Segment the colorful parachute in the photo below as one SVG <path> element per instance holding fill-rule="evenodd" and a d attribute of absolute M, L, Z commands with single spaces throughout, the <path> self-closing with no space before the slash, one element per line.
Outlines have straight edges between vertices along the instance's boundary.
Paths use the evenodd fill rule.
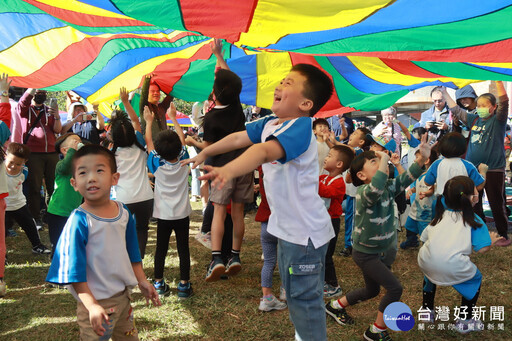
<path fill-rule="evenodd" d="M 91 102 L 112 101 L 117 97 L 119 87 L 138 88 L 143 75 L 152 73 L 164 91 L 188 101 L 204 100 L 211 91 L 215 62 L 208 45 L 212 36 L 225 39 L 225 56 L 229 65 L 243 80 L 242 103 L 270 107 L 275 86 L 294 64 L 304 62 L 315 64 L 330 74 L 336 87 L 336 94 L 326 106 L 321 116 L 343 111 L 348 107 L 364 110 L 376 110 L 391 105 L 409 91 L 428 85 L 444 85 L 455 87 L 479 80 L 512 80 L 512 1 L 496 1 L 456 0 L 445 2 L 402 0 L 301 1 L 281 0 L 208 1 L 204 0 L 39 0 L 0 0 L 0 28 L 3 35 L 0 45 L 0 72 L 9 72 L 14 85 L 52 90 L 73 90 Z"/>

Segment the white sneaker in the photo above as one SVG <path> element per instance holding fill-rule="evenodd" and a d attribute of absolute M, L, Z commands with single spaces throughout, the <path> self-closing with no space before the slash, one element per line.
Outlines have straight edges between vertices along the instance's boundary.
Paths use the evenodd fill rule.
<path fill-rule="evenodd" d="M 272 295 L 270 300 L 265 298 L 260 298 L 260 303 L 258 308 L 261 312 L 262 311 L 266 312 L 274 310 L 282 310 L 287 308 L 287 304 L 284 302 L 279 301 L 276 297 Z"/>
<path fill-rule="evenodd" d="M 280 287 L 280 294 L 279 298 L 281 301 L 285 301 L 286 303 L 287 299 L 286 294 L 286 289 L 285 291 L 284 287 Z"/>
<path fill-rule="evenodd" d="M 0 297 L 4 297 L 6 293 L 6 284 L 4 280 L 0 280 Z"/>

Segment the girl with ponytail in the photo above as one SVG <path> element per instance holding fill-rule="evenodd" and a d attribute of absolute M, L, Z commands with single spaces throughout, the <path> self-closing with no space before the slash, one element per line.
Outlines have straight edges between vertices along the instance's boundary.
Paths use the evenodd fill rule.
<path fill-rule="evenodd" d="M 496 242 L 502 239 L 496 232 L 489 233 L 487 227 L 481 218 L 473 212 L 473 206 L 479 201 L 479 194 L 472 180 L 465 176 L 456 176 L 445 184 L 443 194 L 437 201 L 434 219 L 421 235 L 421 239 L 424 243 L 418 254 L 418 263 L 424 274 L 423 287 L 423 311 L 429 312 L 433 323 L 434 319 L 434 301 L 436 289 L 436 285 L 447 286 L 453 286 L 462 296 L 461 311 L 466 308 L 467 319 L 456 321 L 456 329 L 463 334 L 473 330 L 481 330 L 482 325 L 481 321 L 472 318 L 472 311 L 479 296 L 482 276 L 475 264 L 471 262 L 470 256 L 472 252 L 481 253 L 488 251 Z"/>

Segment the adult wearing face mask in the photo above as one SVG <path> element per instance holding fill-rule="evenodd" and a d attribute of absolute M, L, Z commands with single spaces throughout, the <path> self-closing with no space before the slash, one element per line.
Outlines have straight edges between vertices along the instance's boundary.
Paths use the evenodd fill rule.
<path fill-rule="evenodd" d="M 31 150 L 30 156 L 26 164 L 29 170 L 27 180 L 28 191 L 27 196 L 27 201 L 30 211 L 38 226 L 42 225 L 40 214 L 40 191 L 43 179 L 45 180 L 48 201 L 54 189 L 55 168 L 59 159 L 58 154 L 55 150 L 55 134 L 60 133 L 62 128 L 60 115 L 58 109 L 50 108 L 44 104 L 47 98 L 47 93 L 43 90 L 39 90 L 28 88 L 20 100 L 16 108 L 16 112 L 19 117 L 21 122 L 25 127 L 23 141 Z"/>
<path fill-rule="evenodd" d="M 457 104 L 448 94 L 445 88 L 442 89 L 444 95 L 455 119 L 459 119 L 470 129 L 469 143 L 465 159 L 472 162 L 477 168 L 480 164 L 487 164 L 489 168 L 486 179 L 485 189 L 496 225 L 497 231 L 504 238 L 496 243 L 497 246 L 508 246 L 512 243 L 507 234 L 508 226 L 508 219 L 505 212 L 504 192 L 505 166 L 506 162 L 505 158 L 504 139 L 507 121 L 509 100 L 502 82 L 498 81 L 496 85 L 498 96 L 498 102 L 494 95 L 489 93 L 480 95 L 476 101 L 476 113 L 472 114 L 461 108 Z M 480 199 L 474 208 L 476 213 L 483 218 L 482 199 L 483 192 L 480 192 Z"/>

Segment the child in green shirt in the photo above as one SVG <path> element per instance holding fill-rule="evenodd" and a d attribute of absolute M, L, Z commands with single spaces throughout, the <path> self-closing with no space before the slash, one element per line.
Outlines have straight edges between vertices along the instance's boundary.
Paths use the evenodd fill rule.
<path fill-rule="evenodd" d="M 79 206 L 82 202 L 82 197 L 79 192 L 74 190 L 70 183 L 72 175 L 71 161 L 76 151 L 83 145 L 79 136 L 73 133 L 68 133 L 58 138 L 55 144 L 55 150 L 65 157 L 57 163 L 55 173 L 55 188 L 48 205 L 47 214 L 47 219 L 50 239 L 52 246 L 52 256 L 55 251 L 55 247 L 66 222 L 71 212 Z"/>
<path fill-rule="evenodd" d="M 340 324 L 353 324 L 354 320 L 346 312 L 345 307 L 373 298 L 379 294 L 381 285 L 386 289 L 386 293 L 381 300 L 375 322 L 364 333 L 365 340 L 392 340 L 387 332 L 383 312 L 388 305 L 394 302 L 399 301 L 402 293 L 402 287 L 399 281 L 381 259 L 380 254 L 387 251 L 396 242 L 395 235 L 395 219 L 393 203 L 395 197 L 417 178 L 421 175 L 423 166 L 430 156 L 431 147 L 425 134 L 419 147 L 420 157 L 409 169 L 394 179 L 388 179 L 389 175 L 388 162 L 390 158 L 387 153 L 379 151 L 364 152 L 355 158 L 351 165 L 350 172 L 353 183 L 357 188 L 356 201 L 355 222 L 352 235 L 353 239 L 353 250 L 352 257 L 354 261 L 362 270 L 366 286 L 352 291 L 340 299 L 329 302 L 326 306 L 326 312 Z"/>

